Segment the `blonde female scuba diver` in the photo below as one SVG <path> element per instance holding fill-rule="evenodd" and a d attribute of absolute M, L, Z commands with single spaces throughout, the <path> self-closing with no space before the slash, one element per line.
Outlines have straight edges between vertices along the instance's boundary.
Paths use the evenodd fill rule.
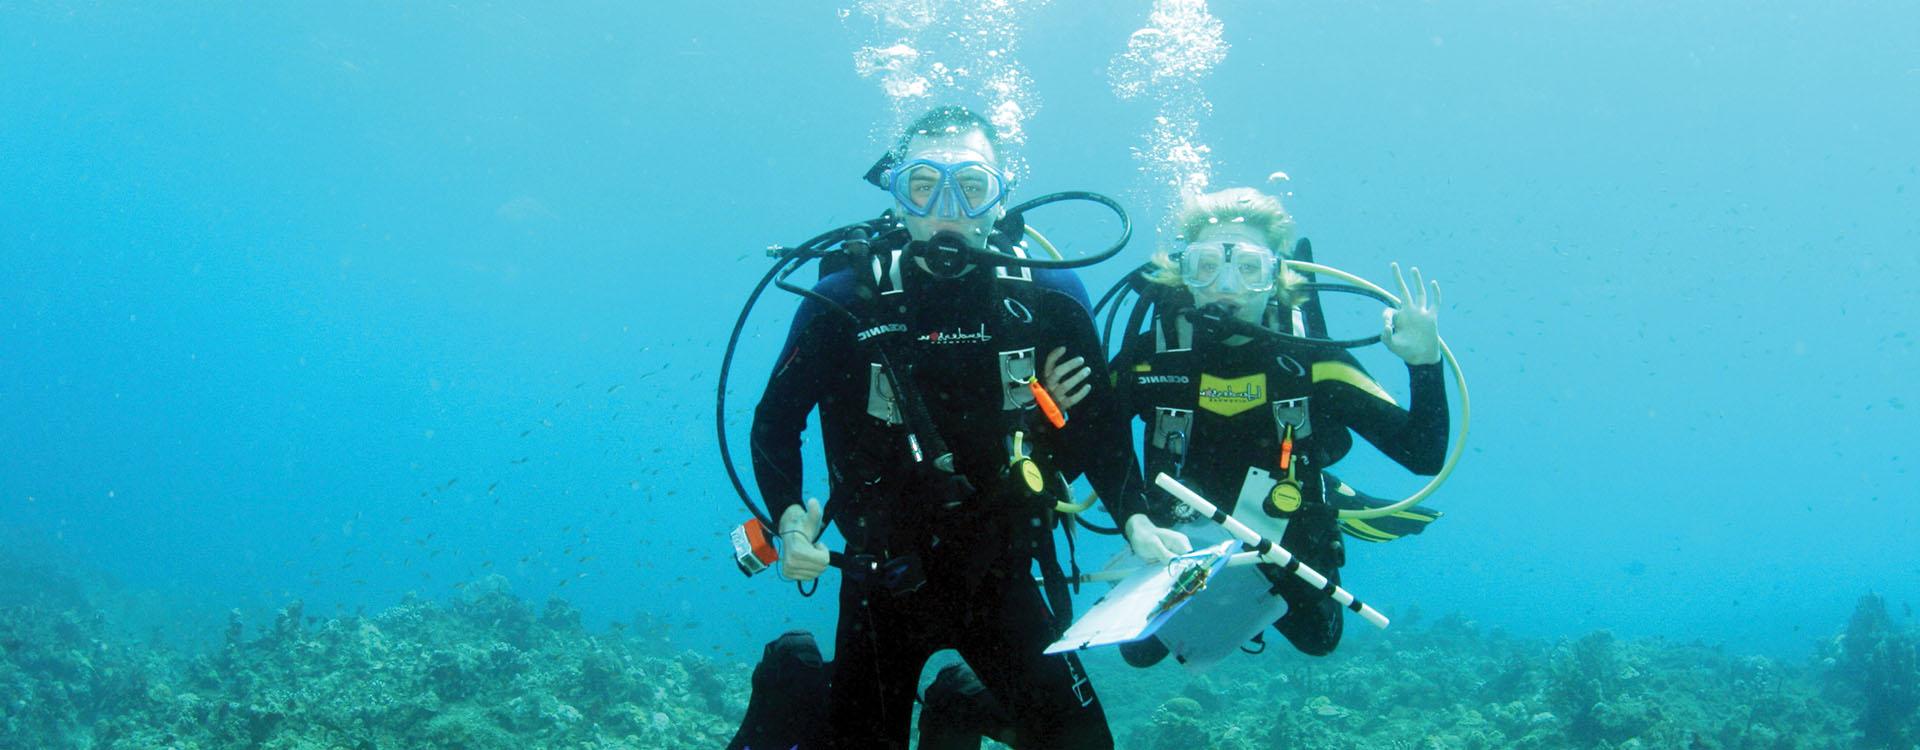
<path fill-rule="evenodd" d="M 1119 397 L 1142 423 L 1146 476 L 1171 475 L 1336 582 L 1346 554 L 1336 513 L 1351 494 L 1323 473 L 1350 450 L 1354 432 L 1416 475 L 1439 472 L 1446 456 L 1449 423 L 1437 323 L 1440 289 L 1414 269 L 1412 290 L 1394 264 L 1402 305 L 1387 310 L 1380 341 L 1407 364 L 1412 402 L 1403 410 L 1344 349 L 1283 336 L 1295 327 L 1292 310 L 1306 298 L 1305 280 L 1286 269 L 1281 250 L 1292 244 L 1292 220 L 1275 197 L 1241 187 L 1195 197 L 1180 215 L 1182 247 L 1156 255 L 1147 277 L 1156 296 L 1150 327 L 1128 330 L 1112 367 Z M 1317 656 L 1332 652 L 1342 635 L 1342 607 L 1322 592 L 1270 565 L 1227 568 L 1154 636 L 1121 647 L 1136 667 L 1155 663 L 1170 653 L 1192 668 L 1201 668 L 1235 651 L 1270 623 L 1300 651 Z M 1218 526 L 1151 486 L 1144 516 L 1125 521 L 1130 547 L 1150 563 L 1228 538 Z M 1070 359 L 1046 374 L 1046 385 L 1063 389 L 1086 377 Z"/>

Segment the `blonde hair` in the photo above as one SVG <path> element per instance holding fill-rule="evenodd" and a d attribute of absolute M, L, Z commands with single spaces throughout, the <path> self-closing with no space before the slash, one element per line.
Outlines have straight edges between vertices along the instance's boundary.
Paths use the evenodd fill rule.
<path fill-rule="evenodd" d="M 1254 189 L 1242 187 L 1192 196 L 1186 202 L 1179 216 L 1179 241 L 1189 241 L 1209 226 L 1232 223 L 1245 225 L 1255 230 L 1282 260 L 1290 259 L 1294 238 L 1294 221 L 1277 198 Z M 1183 286 L 1178 266 L 1170 250 L 1163 248 L 1155 253 L 1151 261 L 1153 268 L 1145 275 L 1150 282 L 1170 286 Z M 1305 300 L 1301 287 L 1305 280 L 1282 264 L 1274 295 L 1283 305 L 1293 306 Z"/>

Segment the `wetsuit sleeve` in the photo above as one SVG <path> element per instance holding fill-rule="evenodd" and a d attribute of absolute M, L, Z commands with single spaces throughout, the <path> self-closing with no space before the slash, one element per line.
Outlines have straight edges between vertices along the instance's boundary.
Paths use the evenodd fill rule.
<path fill-rule="evenodd" d="M 767 509 L 776 523 L 786 508 L 800 502 L 802 475 L 801 436 L 806 427 L 807 417 L 827 390 L 831 355 L 822 344 L 835 328 L 832 317 L 820 303 L 810 299 L 803 302 L 791 326 L 787 339 L 755 411 L 751 429 L 751 459 L 756 481 Z"/>
<path fill-rule="evenodd" d="M 1055 296 L 1063 303 L 1049 306 L 1056 345 L 1065 345 L 1068 357 L 1083 356 L 1092 372 L 1087 381 L 1092 387 L 1087 396 L 1070 411 L 1068 424 L 1056 436 L 1054 453 L 1067 477 L 1085 475 L 1110 514 L 1120 523 L 1133 513 L 1144 512 L 1138 464 L 1129 430 L 1130 415 L 1111 378 L 1091 318 L 1078 303 L 1065 296 Z"/>
<path fill-rule="evenodd" d="M 1036 284 L 1044 288 L 1056 291 L 1071 296 L 1091 317 L 1093 310 L 1089 296 L 1082 280 L 1073 271 L 1062 269 L 1035 269 L 1034 275 Z"/>
<path fill-rule="evenodd" d="M 1350 355 L 1341 352 L 1314 362 L 1312 376 L 1316 393 L 1339 420 L 1389 457 L 1416 474 L 1429 475 L 1437 473 L 1443 465 L 1449 438 L 1449 415 L 1444 386 L 1444 376 L 1440 364 L 1408 366 L 1411 396 L 1411 408 L 1403 409 L 1364 370 Z"/>

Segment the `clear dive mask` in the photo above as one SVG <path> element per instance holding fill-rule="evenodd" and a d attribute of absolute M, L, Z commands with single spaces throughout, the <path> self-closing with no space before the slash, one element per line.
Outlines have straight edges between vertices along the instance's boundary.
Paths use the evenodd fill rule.
<path fill-rule="evenodd" d="M 930 159 L 920 158 L 894 165 L 880 175 L 880 185 L 894 195 L 902 210 L 916 217 L 933 217 L 941 219 L 977 219 L 987 214 L 1007 196 L 1004 174 L 989 164 L 978 161 L 964 161 L 951 164 Z"/>
<path fill-rule="evenodd" d="M 1211 287 L 1226 274 L 1237 283 L 1237 290 L 1256 293 L 1270 291 L 1275 288 L 1280 260 L 1277 254 L 1271 249 L 1253 243 L 1222 241 L 1192 242 L 1176 257 L 1183 282 L 1190 288 L 1201 289 Z"/>

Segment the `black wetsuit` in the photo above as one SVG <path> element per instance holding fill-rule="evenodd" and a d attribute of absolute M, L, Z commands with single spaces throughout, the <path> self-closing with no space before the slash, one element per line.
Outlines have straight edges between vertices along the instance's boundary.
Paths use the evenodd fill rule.
<path fill-rule="evenodd" d="M 838 271 L 814 289 L 857 315 L 857 323 L 816 300 L 804 301 L 755 415 L 752 433 L 755 474 L 774 518 L 801 499 L 800 439 L 808 414 L 818 405 L 830 476 L 832 515 L 848 542 L 847 555 L 883 562 L 889 571 L 918 571 L 925 584 L 913 589 L 914 574 L 844 576 L 828 715 L 829 746 L 847 748 L 905 747 L 920 670 L 935 651 L 955 647 L 1009 710 L 1022 748 L 1111 748 L 1113 742 L 1101 707 L 1076 659 L 1041 654 L 1059 628 L 1030 574 L 1033 560 L 1052 553 L 1051 499 L 1032 497 L 1008 470 L 1011 433 L 1019 430 L 1047 470 L 1087 477 L 1118 517 L 1139 510 L 1139 478 L 1124 413 L 1112 400 L 1103 367 L 1095 367 L 1095 388 L 1060 431 L 1046 425 L 1020 382 L 1054 346 L 1098 364 L 1101 351 L 1079 282 L 1063 272 L 1032 271 L 1031 279 L 999 278 L 995 268 L 977 268 L 956 280 L 938 280 L 908 262 L 896 276 Z M 953 475 L 931 467 L 933 455 L 916 461 L 892 388 L 880 366 L 882 356 L 908 375 L 955 459 Z"/>
<path fill-rule="evenodd" d="M 1281 545 L 1334 582 L 1345 559 L 1335 511 L 1323 492 L 1321 471 L 1347 455 L 1355 432 L 1413 473 L 1431 476 L 1442 467 L 1448 439 L 1448 414 L 1441 365 L 1408 366 L 1412 409 L 1401 409 L 1345 350 L 1263 339 L 1230 345 L 1203 324 L 1195 333 L 1168 315 L 1157 326 L 1129 341 L 1112 365 L 1121 397 L 1143 424 L 1149 517 L 1164 528 L 1184 520 L 1184 507 L 1150 482 L 1159 472 L 1169 473 L 1231 515 L 1254 466 L 1278 478 L 1286 473 L 1279 460 L 1288 425 L 1293 425 L 1294 476 L 1303 501 L 1290 517 Z M 1275 625 L 1301 652 L 1323 656 L 1337 646 L 1342 630 L 1342 607 L 1325 594 L 1273 566 L 1262 566 L 1290 607 Z"/>

